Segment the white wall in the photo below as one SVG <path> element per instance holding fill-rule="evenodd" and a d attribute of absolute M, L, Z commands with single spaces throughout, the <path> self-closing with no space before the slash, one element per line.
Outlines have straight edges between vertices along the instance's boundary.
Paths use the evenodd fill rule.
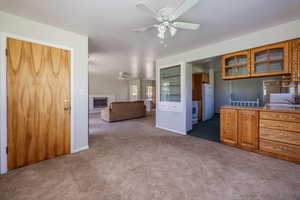
<path fill-rule="evenodd" d="M 221 71 L 217 71 L 216 73 L 215 71 L 215 84 L 214 89 L 215 87 L 214 94 L 215 98 L 214 99 L 214 107 L 215 113 L 220 113 L 220 110 L 221 106 L 228 105 L 230 104 L 230 80 L 223 80 L 222 78 Z"/>
<path fill-rule="evenodd" d="M 273 27 L 262 30 L 242 36 L 232 39 L 202 47 L 189 51 L 183 52 L 179 54 L 163 58 L 157 60 L 157 74 L 160 68 L 174 65 L 174 63 L 182 63 L 185 65 L 186 63 L 217 56 L 246 49 L 253 48 L 277 42 L 283 41 L 300 37 L 300 20 L 296 20 L 288 23 Z M 187 114 L 185 109 L 181 111 L 183 112 L 176 113 L 176 115 L 170 112 L 163 113 L 157 112 L 157 116 L 156 125 L 160 125 L 163 124 L 166 128 L 170 127 L 174 124 L 176 130 L 173 132 L 185 132 L 188 130 L 187 128 L 185 119 Z M 186 93 L 188 88 L 184 88 L 183 94 Z M 189 102 L 185 99 L 185 102 L 181 102 L 185 105 Z M 157 88 L 159 88 L 159 81 L 157 78 Z"/>
<path fill-rule="evenodd" d="M 1 63 L 0 68 L 0 75 L 2 80 L 0 80 L 1 110 L 2 112 L 0 122 L 1 134 L 0 140 L 1 144 L 1 173 L 5 172 L 7 170 L 6 155 L 5 151 L 7 138 L 6 135 L 6 114 L 2 111 L 6 109 L 5 102 L 1 101 L 6 98 L 5 95 L 5 90 L 6 86 L 3 78 L 5 78 L 5 50 L 3 47 L 5 46 L 4 33 L 18 36 L 38 42 L 42 42 L 45 44 L 52 44 L 56 46 L 61 46 L 69 48 L 73 50 L 71 75 L 72 115 L 72 129 L 71 127 L 72 135 L 71 142 L 72 146 L 71 152 L 76 152 L 88 148 L 88 37 L 69 32 L 50 26 L 39 23 L 23 18 L 0 12 L 0 25 L 1 41 L 0 45 L 1 49 L 0 59 Z"/>
<path fill-rule="evenodd" d="M 157 64 L 160 66 L 165 66 L 171 63 L 190 62 L 212 57 L 238 51 L 261 46 L 300 37 L 300 20 L 296 20 L 291 22 L 272 27 L 232 39 L 202 47 L 193 50 L 180 53 L 169 57 L 163 58 L 157 60 Z"/>
<path fill-rule="evenodd" d="M 109 77 L 99 74 L 89 73 L 89 95 L 112 95 L 115 97 L 115 101 L 128 101 L 129 99 L 129 84 L 128 80 L 119 80 L 115 77 Z"/>
<path fill-rule="evenodd" d="M 191 124 L 187 123 L 189 120 L 190 115 L 192 111 L 191 101 L 192 97 L 192 68 L 190 64 L 182 63 L 171 64 L 171 66 L 181 65 L 181 102 L 160 102 L 160 87 L 157 87 L 157 97 L 156 120 L 156 127 L 174 132 L 181 134 L 186 135 L 186 131 L 191 128 Z M 157 86 L 159 86 L 160 78 L 159 74 L 160 70 L 156 70 L 156 74 Z"/>

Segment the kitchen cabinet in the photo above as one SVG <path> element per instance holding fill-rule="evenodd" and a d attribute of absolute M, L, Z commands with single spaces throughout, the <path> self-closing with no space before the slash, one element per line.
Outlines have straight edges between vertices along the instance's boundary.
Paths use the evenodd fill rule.
<path fill-rule="evenodd" d="M 264 46 L 234 53 L 227 54 L 222 56 L 221 66 L 222 74 L 222 79 L 226 80 L 229 79 L 248 78 L 255 77 L 276 76 L 280 75 L 284 76 L 288 78 L 288 82 L 293 81 L 300 82 L 300 39 L 295 39 L 293 40 L 287 41 Z"/>
<path fill-rule="evenodd" d="M 289 42 L 283 42 L 279 43 L 253 49 L 251 49 L 251 77 L 266 76 L 281 75 L 289 73 Z"/>
<path fill-rule="evenodd" d="M 238 130 L 237 117 L 238 111 L 234 109 L 221 108 L 220 118 L 221 128 L 220 132 L 221 138 L 221 142 L 228 145 L 235 146 L 237 145 L 238 141 Z"/>
<path fill-rule="evenodd" d="M 222 56 L 222 78 L 225 79 L 230 79 L 245 78 L 250 77 L 250 66 L 251 68 L 250 61 L 250 50 L 246 50 L 246 51 L 237 52 L 235 53 L 229 54 Z"/>
<path fill-rule="evenodd" d="M 202 75 L 200 74 L 193 74 L 192 79 L 192 97 L 193 101 L 201 101 L 202 97 Z"/>
<path fill-rule="evenodd" d="M 257 111 L 247 110 L 241 110 L 226 108 L 221 108 L 221 142 L 232 146 L 236 146 L 243 149 L 247 150 L 252 151 L 258 150 L 259 128 L 258 123 L 259 125 L 258 113 Z"/>
<path fill-rule="evenodd" d="M 221 139 L 221 143 L 269 156 L 294 162 L 300 164 L 300 111 L 293 108 L 276 109 L 272 108 L 250 108 L 231 106 L 223 106 L 221 109 L 221 125 L 220 129 Z"/>
<path fill-rule="evenodd" d="M 260 112 L 260 150 L 263 154 L 272 156 L 278 158 L 296 162 L 300 164 L 300 114 L 293 113 L 277 112 Z"/>
<path fill-rule="evenodd" d="M 201 73 L 199 74 L 193 74 L 192 79 L 192 97 L 193 101 L 201 101 L 202 99 L 202 83 L 209 83 L 209 77 L 207 73 Z"/>
<path fill-rule="evenodd" d="M 202 73 L 202 83 L 209 83 L 209 74 L 205 73 Z"/>
<path fill-rule="evenodd" d="M 300 82 L 300 39 L 294 39 L 296 40 L 291 40 L 289 44 L 290 48 L 290 67 L 291 77 L 291 81 L 298 82 Z"/>
<path fill-rule="evenodd" d="M 247 150 L 252 151 L 258 150 L 259 130 L 259 124 L 258 111 L 248 110 L 239 110 L 238 113 L 238 146 L 243 149 Z"/>

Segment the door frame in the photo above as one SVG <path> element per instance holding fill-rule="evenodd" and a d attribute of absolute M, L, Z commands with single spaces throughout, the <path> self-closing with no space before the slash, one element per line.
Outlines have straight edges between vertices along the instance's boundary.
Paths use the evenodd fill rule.
<path fill-rule="evenodd" d="M 0 161 L 0 174 L 6 173 L 8 170 L 7 162 L 8 156 L 6 152 L 7 142 L 8 137 L 7 128 L 7 59 L 6 55 L 7 41 L 8 38 L 11 38 L 28 42 L 36 43 L 42 45 L 61 49 L 70 51 L 70 98 L 71 108 L 73 108 L 75 104 L 74 103 L 74 52 L 73 48 L 71 48 L 51 43 L 33 39 L 20 36 L 13 34 L 6 33 L 0 32 L 0 103 Z M 74 134 L 75 126 L 74 121 L 75 117 L 74 114 L 73 109 L 71 109 L 70 118 L 70 137 L 71 141 L 70 150 L 71 154 L 75 153 L 74 146 Z"/>

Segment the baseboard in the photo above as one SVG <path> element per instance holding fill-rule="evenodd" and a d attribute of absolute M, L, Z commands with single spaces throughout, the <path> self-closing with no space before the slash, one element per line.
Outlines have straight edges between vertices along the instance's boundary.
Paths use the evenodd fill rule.
<path fill-rule="evenodd" d="M 188 135 L 184 132 L 183 132 L 176 130 L 168 128 L 163 127 L 158 125 L 157 125 L 154 127 L 161 129 L 172 132 L 177 133 L 183 135 Z"/>
<path fill-rule="evenodd" d="M 89 148 L 89 146 L 85 146 L 85 147 L 80 148 L 73 151 L 72 154 L 75 153 L 81 152 L 82 151 L 90 149 Z"/>

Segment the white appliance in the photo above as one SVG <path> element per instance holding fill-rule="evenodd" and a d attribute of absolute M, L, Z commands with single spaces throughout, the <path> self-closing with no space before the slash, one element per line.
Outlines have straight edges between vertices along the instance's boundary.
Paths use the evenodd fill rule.
<path fill-rule="evenodd" d="M 193 101 L 192 104 L 192 123 L 193 125 L 198 123 L 198 102 L 197 101 Z"/>
<path fill-rule="evenodd" d="M 204 83 L 206 84 L 202 84 L 202 120 L 205 121 L 206 121 L 212 118 L 214 114 L 214 107 L 213 90 L 211 85 Z"/>
<path fill-rule="evenodd" d="M 152 100 L 144 100 L 144 103 L 146 107 L 146 111 L 149 112 L 153 111 L 152 110 Z"/>
<path fill-rule="evenodd" d="M 295 104 L 295 96 L 294 94 L 286 93 L 281 93 L 277 94 L 275 93 L 271 93 L 270 96 L 270 105 L 280 105 L 282 106 L 287 105 L 291 105 Z"/>

